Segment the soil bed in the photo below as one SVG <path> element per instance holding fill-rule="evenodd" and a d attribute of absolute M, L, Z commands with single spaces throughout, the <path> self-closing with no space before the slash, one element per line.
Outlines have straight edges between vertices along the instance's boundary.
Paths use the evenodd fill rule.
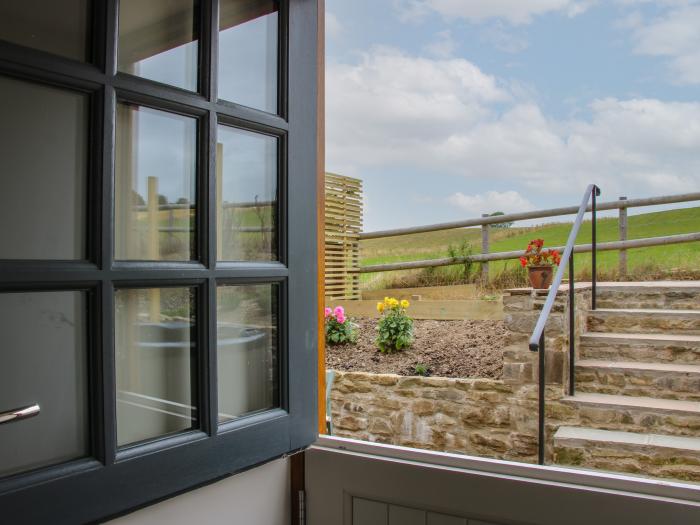
<path fill-rule="evenodd" d="M 382 354 L 375 345 L 377 320 L 363 318 L 355 320 L 359 327 L 359 337 L 356 345 L 326 346 L 326 366 L 331 369 L 346 371 L 361 371 L 375 373 L 390 373 L 402 375 L 416 375 L 416 366 L 420 364 L 427 368 L 429 376 L 452 377 L 480 377 L 497 379 L 501 377 L 503 361 L 502 351 L 505 345 L 506 330 L 503 321 L 487 321 L 465 320 L 451 321 L 429 320 L 414 320 L 414 342 L 411 347 L 401 352 L 390 354 Z"/>

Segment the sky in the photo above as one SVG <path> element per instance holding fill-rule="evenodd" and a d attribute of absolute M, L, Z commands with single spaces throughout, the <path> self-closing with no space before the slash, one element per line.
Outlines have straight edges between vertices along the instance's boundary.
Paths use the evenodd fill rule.
<path fill-rule="evenodd" d="M 496 211 L 514 212 L 578 204 L 588 183 L 597 183 L 602 189 L 601 200 L 614 200 L 623 195 L 632 198 L 700 191 L 700 0 L 326 0 L 326 170 L 363 179 L 365 200 L 364 231 L 465 219 Z"/>

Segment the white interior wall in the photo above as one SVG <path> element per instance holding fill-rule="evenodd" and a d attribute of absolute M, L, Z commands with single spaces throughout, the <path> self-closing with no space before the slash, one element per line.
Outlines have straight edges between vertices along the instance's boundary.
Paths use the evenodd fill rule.
<path fill-rule="evenodd" d="M 290 464 L 288 459 L 282 458 L 218 482 L 136 511 L 130 514 L 108 522 L 112 525 L 160 525 L 199 524 L 216 525 L 220 524 L 273 525 L 287 525 L 291 522 L 290 507 Z"/>

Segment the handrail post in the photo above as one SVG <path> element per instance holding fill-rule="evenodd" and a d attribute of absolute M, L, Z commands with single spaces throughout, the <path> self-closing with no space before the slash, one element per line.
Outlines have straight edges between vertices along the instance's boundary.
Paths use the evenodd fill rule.
<path fill-rule="evenodd" d="M 572 253 L 569 259 L 569 393 L 572 397 L 575 393 L 575 290 L 574 267 L 574 254 Z"/>
<path fill-rule="evenodd" d="M 619 207 L 619 241 L 626 241 L 628 229 L 627 222 L 627 207 Z M 619 258 L 618 262 L 619 270 L 619 277 L 626 280 L 628 267 L 627 262 L 627 253 L 626 249 L 621 249 L 619 252 Z M 622 196 L 618 198 L 621 201 L 626 201 L 628 197 Z"/>
<path fill-rule="evenodd" d="M 598 187 L 594 185 L 591 192 L 592 204 L 592 268 L 591 272 L 592 278 L 592 295 L 591 304 L 592 310 L 596 310 L 596 295 L 597 273 L 597 221 L 596 198 L 600 191 Z"/>
<path fill-rule="evenodd" d="M 488 254 L 490 250 L 489 234 L 490 230 L 490 226 L 487 224 L 482 224 L 482 254 Z M 481 265 L 481 281 L 484 286 L 488 285 L 489 279 L 489 263 L 484 261 Z M 489 217 L 489 214 L 482 214 L 482 218 L 485 217 Z"/>
<path fill-rule="evenodd" d="M 540 337 L 538 353 L 539 363 L 538 381 L 539 385 L 538 410 L 538 464 L 544 465 L 545 457 L 545 397 L 546 393 L 545 388 L 545 339 L 544 329 Z"/>

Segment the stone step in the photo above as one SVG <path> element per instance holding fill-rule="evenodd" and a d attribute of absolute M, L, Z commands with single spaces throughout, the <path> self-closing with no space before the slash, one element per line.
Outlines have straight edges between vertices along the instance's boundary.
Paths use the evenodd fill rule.
<path fill-rule="evenodd" d="M 588 332 L 581 335 L 579 350 L 581 358 L 586 359 L 633 361 L 650 362 L 667 362 L 693 364 L 700 364 L 700 335 L 646 334 L 633 334 L 594 332 Z"/>
<path fill-rule="evenodd" d="M 601 308 L 633 308 L 640 309 L 644 308 L 657 309 L 700 309 L 700 281 L 652 281 L 648 282 L 637 282 L 603 283 L 597 287 L 597 306 Z"/>
<path fill-rule="evenodd" d="M 653 363 L 581 359 L 576 364 L 576 392 L 583 392 L 635 396 L 694 401 L 700 401 L 700 364 Z"/>
<path fill-rule="evenodd" d="M 700 335 L 700 310 L 667 310 L 645 309 L 610 309 L 600 308 L 588 312 L 588 330 L 595 332 L 640 333 L 673 333 L 695 335 Z"/>
<path fill-rule="evenodd" d="M 700 437 L 684 437 L 642 433 L 612 431 L 589 428 L 562 426 L 556 432 L 553 439 L 554 462 L 560 465 L 583 467 L 593 469 L 638 474 L 689 481 L 700 481 Z"/>
<path fill-rule="evenodd" d="M 649 397 L 640 397 L 594 393 L 579 392 L 575 395 L 562 398 L 561 402 L 569 410 L 563 410 L 561 415 L 566 418 L 567 424 L 575 422 L 577 426 L 589 427 L 598 429 L 695 437 L 700 436 L 700 402 L 681 400 L 658 399 Z M 555 422 L 557 413 L 562 408 L 552 403 L 550 410 L 551 420 Z"/>

